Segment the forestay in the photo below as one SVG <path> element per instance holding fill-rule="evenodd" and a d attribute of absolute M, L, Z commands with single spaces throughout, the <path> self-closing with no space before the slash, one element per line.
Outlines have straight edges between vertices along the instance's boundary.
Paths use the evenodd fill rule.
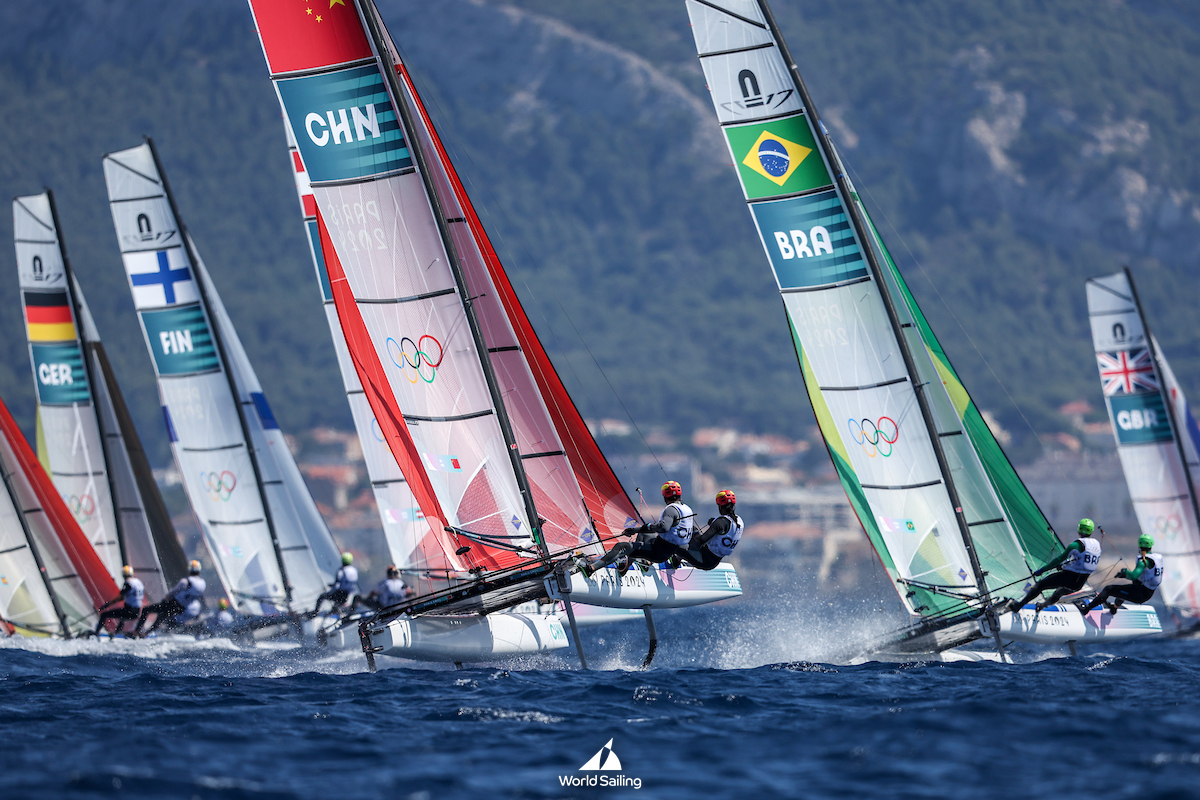
<path fill-rule="evenodd" d="M 1146 326 L 1130 275 L 1126 271 L 1087 280 L 1086 290 L 1093 341 L 1105 400 L 1137 520 L 1143 532 L 1155 538 L 1155 549 L 1167 559 L 1160 595 L 1170 608 L 1193 617 L 1200 613 L 1200 536 L 1196 500 L 1197 444 L 1200 434 L 1178 382 Z"/>
<path fill-rule="evenodd" d="M 871 223 L 822 124 L 802 104 L 803 83 L 787 64 L 764 5 L 752 0 L 687 0 L 702 68 L 747 200 L 782 295 L 808 394 L 836 469 L 852 505 L 908 610 L 926 616 L 953 613 L 981 594 L 980 575 L 992 600 L 1019 595 L 1027 585 L 1032 572 L 1062 548 L 959 382 Z"/>
<path fill-rule="evenodd" d="M 123 419 L 117 411 L 125 408 L 96 328 L 61 243 L 52 196 L 48 193 L 14 199 L 14 225 L 18 267 L 38 405 L 38 456 L 50 473 L 55 485 L 115 581 L 120 581 L 121 565 L 130 563 L 152 597 L 164 596 L 168 584 L 184 573 L 184 557 L 151 475 L 139 482 L 130 460 L 142 451 L 127 413 Z M 166 575 L 160 558 L 172 568 Z"/>

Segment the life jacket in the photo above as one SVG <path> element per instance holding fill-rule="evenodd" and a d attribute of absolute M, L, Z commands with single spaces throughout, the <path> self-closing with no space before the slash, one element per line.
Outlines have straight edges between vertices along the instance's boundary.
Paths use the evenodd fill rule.
<path fill-rule="evenodd" d="M 405 583 L 399 578 L 390 578 L 380 582 L 376 589 L 376 593 L 382 607 L 392 606 L 402 602 L 405 598 Z"/>
<path fill-rule="evenodd" d="M 730 528 L 724 534 L 710 538 L 707 543 L 707 548 L 714 554 L 722 558 L 728 557 L 733 551 L 742 536 L 744 525 L 740 517 L 735 514 L 731 517 L 727 514 L 720 517 L 730 522 Z"/>
<path fill-rule="evenodd" d="M 1138 581 L 1151 590 L 1157 590 L 1162 582 L 1164 573 L 1163 558 L 1160 554 L 1154 553 L 1149 553 L 1146 557 L 1150 563 L 1146 564 L 1141 574 L 1138 578 Z"/>
<path fill-rule="evenodd" d="M 351 565 L 346 565 L 339 569 L 335 576 L 335 581 L 333 587 L 334 590 L 340 590 L 352 594 L 358 592 L 358 573 L 356 568 Z"/>
<path fill-rule="evenodd" d="M 196 576 L 190 576 L 183 579 L 171 593 L 171 597 L 186 610 L 194 604 L 199 609 L 200 599 L 206 590 L 206 583 L 203 578 Z"/>
<path fill-rule="evenodd" d="M 1101 550 L 1099 542 L 1090 537 L 1081 537 L 1075 541 L 1083 544 L 1083 550 L 1079 551 L 1072 550 L 1061 568 L 1065 571 L 1084 574 L 1089 574 L 1095 571 L 1098 567 Z"/>
<path fill-rule="evenodd" d="M 125 584 L 122 588 L 121 595 L 126 608 L 140 609 L 145 605 L 145 590 L 143 582 L 139 579 L 135 577 L 130 577 L 125 580 Z"/>
<path fill-rule="evenodd" d="M 681 518 L 668 531 L 658 534 L 666 541 L 681 547 L 687 547 L 692 536 L 694 524 L 694 513 L 689 506 L 679 500 L 668 505 L 667 508 L 676 508 Z"/>

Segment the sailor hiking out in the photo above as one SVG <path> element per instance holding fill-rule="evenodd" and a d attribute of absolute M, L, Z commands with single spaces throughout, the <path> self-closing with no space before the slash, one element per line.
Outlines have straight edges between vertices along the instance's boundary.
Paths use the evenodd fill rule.
<path fill-rule="evenodd" d="M 201 565 L 199 561 L 193 560 L 189 566 L 189 575 L 178 582 L 161 602 L 144 607 L 138 619 L 135 635 L 140 633 L 149 614 L 157 614 L 156 619 L 147 633 L 154 632 L 160 625 L 165 624 L 170 628 L 177 628 L 198 619 L 205 605 L 204 596 L 206 581 L 200 577 Z"/>
<path fill-rule="evenodd" d="M 358 570 L 352 565 L 353 555 L 347 551 L 341 554 L 342 566 L 337 572 L 329 590 L 318 596 L 313 613 L 319 613 L 323 601 L 330 600 L 334 611 L 347 604 L 348 600 L 358 592 Z"/>
<path fill-rule="evenodd" d="M 100 609 L 101 613 L 93 635 L 98 636 L 108 620 L 116 620 L 116 626 L 110 635 L 114 637 L 120 632 L 126 621 L 135 621 L 139 619 L 145 600 L 145 590 L 143 582 L 134 576 L 134 569 L 129 565 L 124 565 L 122 571 L 124 582 L 118 596 L 106 602 Z M 123 607 L 115 609 L 107 610 L 111 606 L 119 602 L 124 602 Z"/>
<path fill-rule="evenodd" d="M 1082 589 L 1091 573 L 1098 567 L 1101 551 L 1100 543 L 1091 537 L 1096 525 L 1091 519 L 1080 519 L 1077 529 L 1079 537 L 1067 547 L 1065 551 L 1050 563 L 1033 573 L 1035 577 L 1053 569 L 1061 567 L 1058 571 L 1038 581 L 1029 591 L 1025 597 L 1010 608 L 1017 612 L 1046 589 L 1056 589 L 1049 598 L 1038 603 L 1035 609 L 1040 610 L 1055 603 L 1065 595 Z"/>
<path fill-rule="evenodd" d="M 214 634 L 227 633 L 233 629 L 238 620 L 231 608 L 229 603 L 225 598 L 221 598 L 218 602 L 218 612 L 208 619 L 206 624 L 210 632 Z"/>
<path fill-rule="evenodd" d="M 719 516 L 709 520 L 709 526 L 702 532 L 698 532 L 693 535 L 688 549 L 681 554 L 681 558 L 697 568 L 706 571 L 714 570 L 723 559 L 729 556 L 740 540 L 744 527 L 742 519 L 735 512 L 736 495 L 732 490 L 722 490 L 715 497 Z"/>
<path fill-rule="evenodd" d="M 1164 559 L 1160 554 L 1152 552 L 1154 545 L 1154 540 L 1151 536 L 1143 534 L 1138 539 L 1139 556 L 1133 570 L 1123 569 L 1117 573 L 1116 578 L 1131 580 L 1129 584 L 1109 584 L 1088 604 L 1079 606 L 1084 615 L 1103 603 L 1110 614 L 1115 615 L 1125 600 L 1138 604 L 1148 602 L 1153 596 L 1162 582 L 1164 571 Z M 1108 603 L 1108 599 L 1115 599 L 1114 603 Z"/>
<path fill-rule="evenodd" d="M 681 559 L 691 541 L 694 530 L 694 513 L 688 505 L 682 502 L 682 486 L 674 480 L 664 483 L 661 489 L 663 499 L 666 505 L 658 522 L 623 531 L 622 535 L 637 535 L 637 541 L 618 543 L 603 556 L 588 567 L 588 574 L 619 561 L 618 568 L 622 573 L 627 570 L 634 559 L 641 559 L 653 563 L 661 563 L 673 558 Z"/>
<path fill-rule="evenodd" d="M 414 591 L 406 585 L 400 577 L 399 569 L 393 565 L 388 565 L 386 575 L 367 596 L 355 596 L 354 604 L 377 610 L 398 604 L 414 595 Z"/>

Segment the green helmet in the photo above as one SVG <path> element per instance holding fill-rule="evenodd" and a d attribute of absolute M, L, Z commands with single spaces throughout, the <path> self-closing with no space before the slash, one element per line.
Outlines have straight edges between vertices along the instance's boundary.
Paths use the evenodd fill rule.
<path fill-rule="evenodd" d="M 348 552 L 343 552 L 341 555 L 341 560 L 343 565 L 350 565 L 353 561 L 353 557 L 352 553 Z"/>
<path fill-rule="evenodd" d="M 1093 533 L 1095 526 L 1094 521 L 1088 518 L 1084 518 L 1079 521 L 1077 529 L 1078 533 L 1085 536 L 1089 536 Z"/>
<path fill-rule="evenodd" d="M 1154 538 L 1145 534 L 1141 534 L 1138 539 L 1138 549 L 1152 549 L 1154 545 Z"/>

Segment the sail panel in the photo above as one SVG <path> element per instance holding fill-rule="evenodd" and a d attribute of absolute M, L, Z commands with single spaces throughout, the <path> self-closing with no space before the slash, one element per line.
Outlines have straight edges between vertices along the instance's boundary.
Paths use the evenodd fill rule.
<path fill-rule="evenodd" d="M 49 635 L 61 632 L 61 626 L 51 597 L 37 565 L 33 552 L 28 542 L 12 496 L 6 489 L 0 496 L 0 620 L 33 632 Z"/>

